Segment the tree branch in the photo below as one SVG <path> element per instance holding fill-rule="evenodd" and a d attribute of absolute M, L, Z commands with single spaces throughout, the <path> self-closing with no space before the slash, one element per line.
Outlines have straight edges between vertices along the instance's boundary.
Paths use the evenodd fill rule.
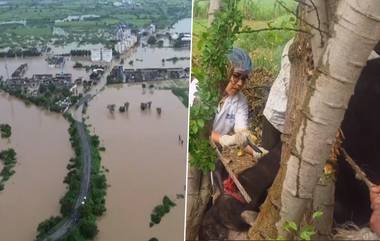
<path fill-rule="evenodd" d="M 299 29 L 294 28 L 280 27 L 274 27 L 272 28 L 254 29 L 249 29 L 243 30 L 238 32 L 238 34 L 247 33 L 251 33 L 267 31 L 293 31 L 306 33 L 311 35 L 311 33 L 307 31 Z"/>
<path fill-rule="evenodd" d="M 314 0 L 309 0 L 313 6 L 314 10 L 315 8 L 316 15 L 318 22 L 318 27 L 321 39 L 321 48 L 324 44 L 324 37 L 322 33 L 321 26 L 321 22 L 318 10 L 314 2 L 312 1 Z"/>
<path fill-rule="evenodd" d="M 301 0 L 295 0 L 293 1 L 300 3 L 298 4 L 302 4 L 309 7 L 313 7 L 312 6 Z"/>
<path fill-rule="evenodd" d="M 321 33 L 323 33 L 327 35 L 328 36 L 329 36 L 328 32 L 324 31 L 318 27 L 315 26 L 309 23 L 300 17 L 285 5 L 281 0 L 277 0 L 277 3 L 287 11 L 293 15 L 298 19 L 304 23 L 308 26 L 320 32 Z"/>
<path fill-rule="evenodd" d="M 374 186 L 374 182 L 373 184 L 367 177 L 365 173 L 355 162 L 348 154 L 345 150 L 346 149 L 341 148 L 342 152 L 344 155 L 346 160 L 350 165 L 351 167 L 354 171 L 356 175 L 355 176 L 357 179 L 362 181 L 366 184 L 369 189 L 373 186 Z"/>

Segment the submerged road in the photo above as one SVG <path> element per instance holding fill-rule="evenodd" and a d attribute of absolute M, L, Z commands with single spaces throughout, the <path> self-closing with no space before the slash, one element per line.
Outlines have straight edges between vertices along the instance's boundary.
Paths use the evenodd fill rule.
<path fill-rule="evenodd" d="M 89 137 L 86 131 L 84 123 L 75 120 L 75 126 L 78 132 L 80 140 L 80 144 L 82 148 L 82 175 L 81 182 L 80 191 L 75 204 L 73 211 L 70 216 L 61 221 L 57 228 L 51 233 L 45 237 L 42 241 L 58 240 L 68 233 L 73 226 L 76 225 L 79 220 L 79 209 L 84 201 L 85 202 L 89 192 L 91 174 L 92 158 L 91 153 L 91 149 Z"/>

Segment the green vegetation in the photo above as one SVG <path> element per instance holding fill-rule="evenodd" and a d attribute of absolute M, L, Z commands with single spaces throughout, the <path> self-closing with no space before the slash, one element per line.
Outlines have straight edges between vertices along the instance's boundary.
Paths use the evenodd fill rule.
<path fill-rule="evenodd" d="M 61 241 L 75 241 L 90 240 L 94 238 L 98 232 L 98 229 L 96 223 L 96 217 L 103 215 L 106 210 L 105 203 L 105 198 L 107 186 L 106 182 L 106 178 L 100 164 L 101 159 L 99 151 L 100 151 L 101 147 L 99 147 L 100 142 L 98 136 L 89 136 L 91 149 L 92 162 L 90 191 L 84 203 L 79 209 L 80 219 L 76 227 L 69 232 Z M 75 157 L 71 158 L 67 168 L 69 171 L 63 182 L 68 183 L 68 191 L 60 201 L 62 218 L 68 218 L 73 211 L 80 189 L 83 155 L 83 147 L 81 146 L 80 139 L 75 120 L 67 114 L 66 117 L 70 123 L 69 134 L 70 132 L 70 141 L 75 153 Z M 59 224 L 58 218 L 51 218 L 48 220 L 43 222 L 39 225 L 37 239 L 40 239 L 46 235 Z M 52 225 L 53 223 L 57 225 Z"/>
<path fill-rule="evenodd" d="M 37 239 L 41 238 L 42 237 L 41 234 L 44 234 L 48 232 L 54 227 L 61 221 L 62 221 L 62 217 L 58 216 L 54 217 L 51 217 L 48 219 L 39 224 L 37 228 L 37 231 L 39 235 L 37 235 Z"/>
<path fill-rule="evenodd" d="M 10 1 L 0 9 L 0 22 L 8 22 L 8 24 L 0 25 L 0 49 L 8 47 L 17 48 L 43 46 L 50 42 L 63 43 L 68 43 L 77 42 L 81 44 L 88 43 L 101 43 L 107 45 L 113 39 L 114 29 L 117 25 L 126 23 L 131 25 L 136 28 L 143 27 L 153 23 L 160 28 L 166 27 L 185 17 L 191 17 L 191 0 L 159 0 L 155 1 L 143 0 L 133 1 L 133 5 L 123 4 L 120 6 L 114 6 L 114 1 L 82 0 L 45 1 L 17 0 L 15 1 Z M 85 16 L 92 15 L 78 20 L 68 20 L 68 16 Z M 53 28 L 61 28 L 63 31 L 55 32 Z M 25 23 L 19 20 L 27 20 Z M 10 21 L 20 21 L 18 22 L 9 22 Z"/>
<path fill-rule="evenodd" d="M 38 90 L 38 94 L 36 96 L 28 95 L 27 92 L 27 88 L 22 86 L 20 87 L 15 87 L 3 85 L 0 85 L 0 89 L 2 89 L 10 94 L 19 98 L 23 100 L 27 103 L 31 102 L 32 103 L 38 106 L 40 106 L 54 112 L 62 112 L 66 107 L 57 103 L 67 98 L 70 101 L 71 105 L 75 104 L 79 100 L 79 96 L 73 96 L 69 89 L 66 87 L 57 86 L 52 83 L 49 84 L 43 85 L 41 84 Z"/>
<path fill-rule="evenodd" d="M 296 19 L 294 15 L 286 10 L 283 6 L 290 10 L 295 11 L 297 3 L 292 0 L 241 0 L 238 4 L 238 8 L 243 17 L 242 31 L 248 28 L 252 30 L 273 29 L 273 28 L 280 29 L 295 29 Z M 239 34 L 234 46 L 243 48 L 250 52 L 254 63 L 255 68 L 262 68 L 275 75 L 279 70 L 282 49 L 288 40 L 294 36 L 295 32 L 288 30 L 276 30 L 270 31 L 269 30 L 256 32 L 244 33 Z M 196 46 L 200 45 L 199 40 L 203 32 L 207 31 L 207 16 L 208 0 L 199 0 L 194 2 L 194 15 L 195 17 L 193 25 L 193 65 L 197 66 L 199 63 L 197 61 L 201 54 Z"/>
<path fill-rule="evenodd" d="M 292 221 L 286 221 L 284 224 L 284 230 L 285 230 L 290 233 L 293 233 L 296 238 L 296 240 L 312 240 L 313 237 L 317 232 L 315 228 L 315 222 L 320 219 L 323 215 L 322 211 L 317 210 L 312 214 L 310 222 L 308 222 L 300 227 L 298 227 L 296 223 Z M 276 239 L 279 240 L 284 240 L 284 238 L 280 236 Z"/>
<path fill-rule="evenodd" d="M 150 241 L 160 241 L 156 238 L 154 237 L 150 239 L 148 240 Z"/>
<path fill-rule="evenodd" d="M 238 9 L 238 1 L 230 0 L 225 0 L 223 3 L 225 8 L 217 13 L 211 27 L 201 34 L 197 48 L 200 53 L 199 65 L 202 68 L 196 67 L 192 68 L 193 73 L 199 81 L 198 87 L 200 100 L 193 105 L 190 109 L 189 140 L 190 164 L 197 167 L 203 171 L 206 172 L 215 168 L 216 153 L 212 148 L 209 142 L 207 124 L 211 121 L 215 114 L 219 99 L 221 87 L 225 85 L 222 80 L 227 80 L 227 62 L 226 55 L 233 45 L 241 28 L 243 19 L 241 14 Z"/>
<path fill-rule="evenodd" d="M 2 138 L 9 138 L 11 135 L 11 126 L 8 124 L 0 124 L 1 139 Z"/>
<path fill-rule="evenodd" d="M 0 173 L 1 180 L 0 181 L 0 191 L 4 189 L 4 184 L 15 172 L 13 169 L 16 163 L 16 153 L 13 148 L 9 148 L 9 149 L 1 151 L 0 154 L 0 160 L 3 162 L 4 166 Z"/>
<path fill-rule="evenodd" d="M 171 88 L 172 93 L 178 97 L 187 109 L 188 105 L 188 98 L 189 92 L 188 88 L 172 87 L 174 88 Z"/>
<path fill-rule="evenodd" d="M 163 216 L 169 212 L 171 208 L 176 206 L 177 205 L 166 196 L 165 195 L 162 201 L 162 205 L 159 205 L 154 208 L 152 213 L 151 216 L 151 220 L 149 226 L 151 227 L 155 225 L 160 223 Z"/>

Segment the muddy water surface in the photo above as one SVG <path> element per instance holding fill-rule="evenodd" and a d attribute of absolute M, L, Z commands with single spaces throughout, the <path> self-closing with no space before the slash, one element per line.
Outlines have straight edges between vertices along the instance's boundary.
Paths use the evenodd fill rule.
<path fill-rule="evenodd" d="M 182 147 L 178 142 L 178 134 L 185 138 L 187 131 L 187 110 L 179 100 L 168 90 L 155 90 L 153 94 L 149 91 L 143 92 L 141 85 L 130 86 L 124 85 L 118 85 L 107 88 L 92 100 L 89 105 L 88 112 L 92 131 L 99 135 L 106 149 L 102 156 L 103 165 L 109 170 L 107 177 L 109 185 L 106 201 L 107 212 L 99 221 L 99 232 L 96 241 L 147 240 L 153 237 L 167 241 L 178 241 L 183 239 L 184 217 L 184 199 L 176 199 L 176 194 L 184 194 L 186 154 L 186 139 Z M 162 202 L 164 195 L 168 196 L 178 204 L 164 217 L 159 225 L 149 228 L 150 215 L 153 208 Z M 140 112 L 140 102 L 152 101 L 152 111 Z M 118 107 L 126 101 L 130 102 L 129 113 L 118 113 Z M 117 108 L 114 114 L 109 113 L 106 107 L 107 104 L 116 104 Z M 162 107 L 163 111 L 160 117 L 156 113 L 156 107 Z"/>
<path fill-rule="evenodd" d="M 17 163 L 14 169 L 16 172 L 5 184 L 5 189 L 0 192 L 0 240 L 9 241 L 27 241 L 34 240 L 37 226 L 40 222 L 53 215 L 59 215 L 59 200 L 65 192 L 65 186 L 63 182 L 64 177 L 67 173 L 66 166 L 72 154 L 68 132 L 68 124 L 61 115 L 46 112 L 34 106 L 26 106 L 23 102 L 0 91 L 0 123 L 9 123 L 12 128 L 12 135 L 10 140 L 0 139 L 0 150 L 11 147 L 14 148 L 17 154 Z"/>

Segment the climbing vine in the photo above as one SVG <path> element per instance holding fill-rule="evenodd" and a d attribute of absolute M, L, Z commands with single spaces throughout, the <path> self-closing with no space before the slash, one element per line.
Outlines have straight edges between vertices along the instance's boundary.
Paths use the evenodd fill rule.
<path fill-rule="evenodd" d="M 223 80 L 227 80 L 227 62 L 226 55 L 233 46 L 234 41 L 237 39 L 237 35 L 242 26 L 242 21 L 243 17 L 241 13 L 238 9 L 238 0 L 222 0 L 222 9 L 215 15 L 215 19 L 209 28 L 200 36 L 199 47 L 201 53 L 199 67 L 192 70 L 193 74 L 198 80 L 198 86 L 197 99 L 190 110 L 189 144 L 190 164 L 200 169 L 205 172 L 215 169 L 216 154 L 209 142 L 209 125 L 215 114 L 217 109 L 217 105 L 220 98 L 220 91 L 223 84 Z"/>

